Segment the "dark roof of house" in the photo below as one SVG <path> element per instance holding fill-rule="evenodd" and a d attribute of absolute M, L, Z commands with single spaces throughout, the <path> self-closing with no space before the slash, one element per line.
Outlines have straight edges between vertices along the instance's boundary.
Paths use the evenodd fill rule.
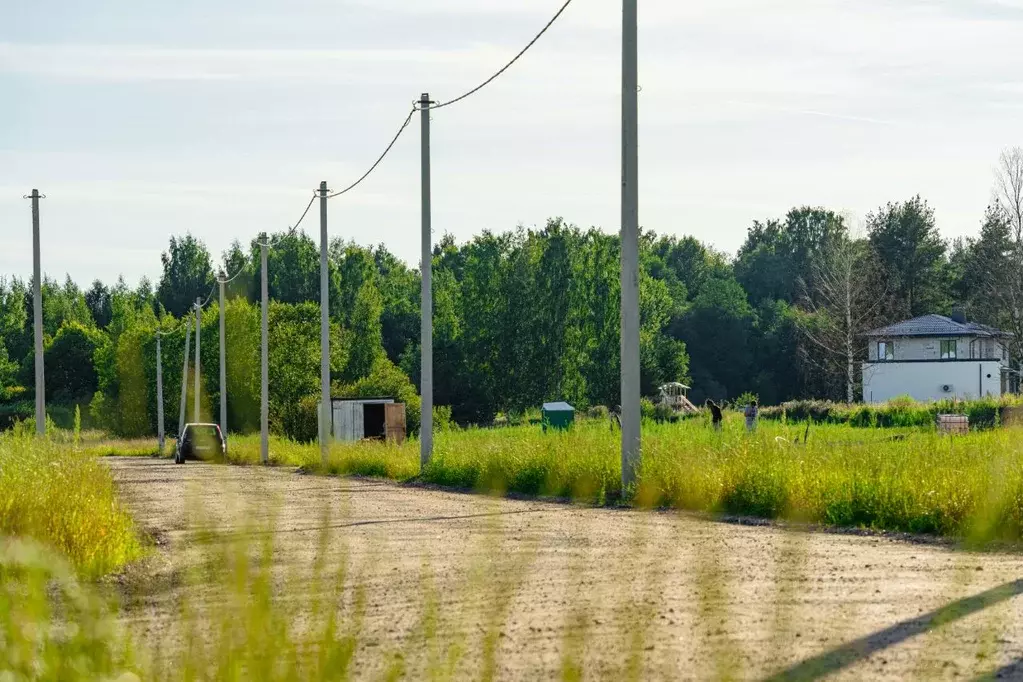
<path fill-rule="evenodd" d="M 1003 337 L 1011 334 L 989 326 L 971 322 L 960 323 L 948 317 L 935 314 L 930 314 L 894 324 L 883 328 L 873 330 L 865 334 L 869 337 L 910 337 L 955 336 Z"/>

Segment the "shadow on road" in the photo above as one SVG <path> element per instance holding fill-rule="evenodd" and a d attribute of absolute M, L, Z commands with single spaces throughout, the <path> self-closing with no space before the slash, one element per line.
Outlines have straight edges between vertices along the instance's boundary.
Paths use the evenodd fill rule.
<path fill-rule="evenodd" d="M 996 587 L 982 593 L 956 601 L 938 609 L 864 637 L 812 658 L 764 679 L 764 682 L 788 682 L 820 679 L 864 659 L 877 652 L 891 647 L 913 637 L 995 605 L 1023 593 L 1023 578 Z M 1017 662 L 992 674 L 1003 674 L 1002 679 L 1014 678 L 1023 671 L 1023 662 Z M 993 679 L 990 675 L 980 679 Z"/>
<path fill-rule="evenodd" d="M 268 530 L 241 531 L 227 532 L 223 535 L 242 536 L 262 536 L 282 533 L 286 534 L 322 531 L 364 526 L 394 524 L 429 523 L 514 515 L 544 512 L 543 508 L 522 510 L 447 516 L 416 517 L 385 519 L 374 519 L 359 521 L 353 521 L 333 524 L 294 528 L 276 528 Z"/>

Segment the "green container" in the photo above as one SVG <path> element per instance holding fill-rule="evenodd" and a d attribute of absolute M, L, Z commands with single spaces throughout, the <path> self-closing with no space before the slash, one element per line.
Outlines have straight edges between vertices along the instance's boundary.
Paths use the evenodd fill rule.
<path fill-rule="evenodd" d="M 561 430 L 566 430 L 570 428 L 574 422 L 575 410 L 572 406 L 565 402 L 556 402 L 554 403 L 545 403 L 542 408 L 542 425 L 545 432 L 549 428 Z"/>

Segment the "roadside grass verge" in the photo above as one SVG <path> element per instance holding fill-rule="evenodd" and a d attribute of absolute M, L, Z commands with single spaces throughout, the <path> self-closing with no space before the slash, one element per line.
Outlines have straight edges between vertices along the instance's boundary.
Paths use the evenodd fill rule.
<path fill-rule="evenodd" d="M 741 417 L 729 414 L 722 432 L 714 432 L 700 419 L 671 424 L 644 424 L 643 463 L 637 488 L 622 494 L 618 435 L 604 421 L 582 421 L 569 431 L 543 434 L 537 426 L 442 431 L 436 434 L 434 457 L 428 468 L 420 476 L 418 442 L 412 439 L 400 446 L 373 442 L 332 444 L 325 465 L 318 446 L 273 437 L 270 449 L 271 464 L 300 467 L 315 474 L 379 476 L 402 482 L 413 480 L 489 494 L 511 493 L 566 498 L 599 505 L 618 502 L 733 515 L 792 520 L 813 524 L 947 536 L 979 542 L 998 541 L 1017 542 L 1023 538 L 1023 430 L 1010 428 L 950 437 L 919 428 L 862 430 L 843 425 L 817 425 L 762 423 L 755 434 L 746 433 Z M 229 460 L 237 464 L 259 463 L 259 436 L 235 436 L 229 440 Z"/>
<path fill-rule="evenodd" d="M 102 588 L 82 579 L 58 554 L 29 541 L 0 539 L 0 679 L 176 681 L 415 679 L 599 679 L 618 680 L 681 679 L 697 668 L 706 679 L 816 679 L 830 672 L 869 674 L 860 625 L 854 613 L 840 612 L 849 621 L 830 633 L 852 643 L 835 648 L 829 641 L 799 646 L 796 639 L 823 626 L 808 615 L 798 591 L 820 569 L 809 562 L 810 535 L 790 532 L 765 560 L 773 563 L 774 579 L 750 595 L 742 556 L 728 556 L 727 545 L 683 536 L 685 524 L 659 531 L 671 534 L 666 544 L 643 522 L 622 527 L 615 560 L 591 545 L 569 515 L 561 532 L 580 543 L 561 546 L 568 563 L 543 565 L 545 577 L 553 567 L 567 587 L 563 596 L 554 588 L 540 628 L 518 626 L 524 598 L 535 604 L 536 557 L 541 546 L 525 542 L 493 514 L 479 532 L 466 534 L 463 560 L 437 570 L 428 551 L 405 578 L 366 570 L 380 552 L 350 552 L 366 535 L 342 529 L 350 519 L 344 499 L 323 498 L 317 519 L 315 551 L 288 562 L 289 530 L 278 524 L 273 502 L 258 497 L 233 509 L 220 531 L 198 498 L 188 500 L 186 556 L 171 590 L 143 585 L 144 594 L 171 603 L 170 611 L 144 626 L 151 616 L 116 605 Z M 959 624 L 961 673 L 985 672 L 1012 651 L 994 648 L 1005 626 L 994 613 L 983 616 L 984 638 L 974 639 L 978 624 Z M 904 654 L 917 668 L 904 679 L 932 679 L 948 661 L 934 636 Z M 932 575 L 934 592 L 942 605 L 968 588 L 975 573 L 972 562 L 956 571 L 955 584 Z M 414 581 L 392 597 L 409 618 L 392 614 L 382 623 L 380 580 Z M 961 600 L 945 605 L 925 628 L 950 627 L 963 616 Z M 664 564 L 683 577 L 680 591 L 666 590 Z M 771 638 L 769 648 L 755 644 L 762 634 Z M 739 628 L 763 628 L 750 639 Z M 561 631 L 560 646 L 551 637 L 552 625 Z M 687 661 L 670 642 L 678 641 Z M 608 581 L 595 577 L 612 572 Z"/>
<path fill-rule="evenodd" d="M 142 546 L 131 518 L 118 501 L 110 473 L 97 459 L 71 445 L 34 437 L 18 429 L 0 434 L 0 536 L 30 538 L 55 549 L 68 558 L 75 569 L 84 575 L 94 577 L 114 571 L 142 555 Z"/>

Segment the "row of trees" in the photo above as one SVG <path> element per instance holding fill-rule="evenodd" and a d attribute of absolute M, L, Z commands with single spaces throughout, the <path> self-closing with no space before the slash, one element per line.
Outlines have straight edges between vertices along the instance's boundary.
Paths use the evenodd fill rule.
<path fill-rule="evenodd" d="M 863 331 L 900 319 L 962 306 L 973 319 L 1005 328 L 1023 340 L 1023 154 L 1018 148 L 1002 155 L 993 200 L 976 237 L 947 242 L 938 234 L 933 210 L 921 196 L 889 204 L 867 215 L 862 234 L 842 215 L 819 206 L 794 208 L 784 218 L 754 222 L 734 259 L 694 239 L 643 233 L 641 240 L 641 345 L 643 393 L 651 396 L 662 382 L 691 381 L 695 400 L 732 398 L 749 391 L 768 404 L 804 396 L 853 400 L 858 379 L 856 366 L 865 353 Z M 617 236 L 552 220 L 542 228 L 499 234 L 485 232 L 461 246 L 447 235 L 434 247 L 435 400 L 462 422 L 487 423 L 500 411 L 519 411 L 556 397 L 581 405 L 617 405 L 619 392 L 619 244 Z M 121 280 L 110 286 L 98 280 L 83 292 L 71 281 L 43 281 L 48 399 L 65 405 L 89 403 L 102 425 L 125 434 L 151 431 L 155 423 L 155 332 L 164 330 L 164 373 L 169 415 L 174 416 L 184 334 L 177 331 L 197 298 L 207 299 L 220 272 L 241 273 L 226 286 L 229 417 L 233 429 L 255 429 L 258 417 L 258 286 L 262 276 L 257 242 L 233 244 L 217 265 L 203 242 L 188 234 L 170 239 L 156 288 L 145 279 L 132 290 Z M 389 390 L 408 396 L 419 377 L 419 274 L 382 246 L 367 248 L 335 239 L 329 253 L 333 375 L 338 391 L 371 390 L 376 376 Z M 277 429 L 298 421 L 297 406 L 317 392 L 319 357 L 319 246 L 304 233 L 273 235 L 269 259 L 271 410 Z M 32 398 L 32 298 L 26 281 L 0 279 L 0 410 L 13 414 Z M 204 316 L 205 401 L 217 400 L 217 310 Z"/>

